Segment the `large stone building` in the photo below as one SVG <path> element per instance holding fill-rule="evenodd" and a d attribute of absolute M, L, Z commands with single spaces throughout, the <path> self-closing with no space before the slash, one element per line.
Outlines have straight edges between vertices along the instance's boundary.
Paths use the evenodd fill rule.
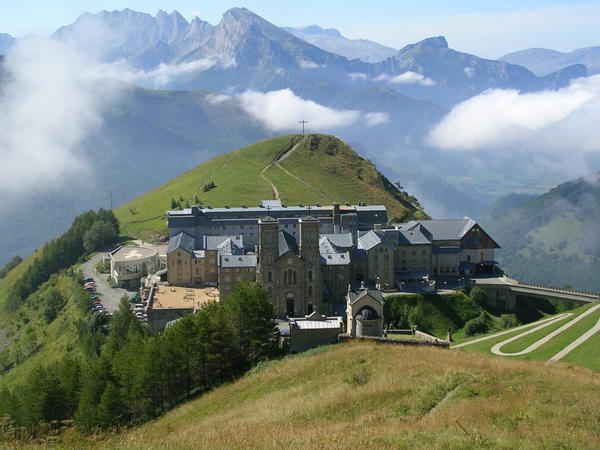
<path fill-rule="evenodd" d="M 315 309 L 331 315 L 334 305 L 344 304 L 349 284 L 355 287 L 363 284 L 380 289 L 394 289 L 405 280 L 425 279 L 429 276 L 449 276 L 470 275 L 487 270 L 494 265 L 494 251 L 499 245 L 472 219 L 417 221 L 386 227 L 387 214 L 384 206 L 349 206 L 311 207 L 303 206 L 287 208 L 277 203 L 264 202 L 260 208 L 238 208 L 200 209 L 195 207 L 184 211 L 169 212 L 168 282 L 173 285 L 194 286 L 200 285 L 219 286 L 221 299 L 228 296 L 239 283 L 246 280 L 261 282 L 269 293 L 278 317 L 296 317 L 311 314 Z"/>

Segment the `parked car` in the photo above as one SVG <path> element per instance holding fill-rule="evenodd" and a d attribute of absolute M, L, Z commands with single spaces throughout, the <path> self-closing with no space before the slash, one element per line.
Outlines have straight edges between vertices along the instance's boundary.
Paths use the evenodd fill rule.
<path fill-rule="evenodd" d="M 84 283 L 91 282 L 95 281 L 94 280 L 93 278 L 86 278 L 85 280 L 84 278 Z"/>

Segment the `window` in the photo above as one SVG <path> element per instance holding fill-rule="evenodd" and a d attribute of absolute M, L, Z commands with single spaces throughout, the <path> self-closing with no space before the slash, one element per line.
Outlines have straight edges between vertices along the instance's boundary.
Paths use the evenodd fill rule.
<path fill-rule="evenodd" d="M 290 270 L 285 270 L 283 275 L 284 277 L 284 285 L 296 285 L 297 283 L 297 273 L 295 270 L 289 269 Z"/>
<path fill-rule="evenodd" d="M 309 270 L 308 273 L 308 281 L 312 281 L 313 275 L 312 270 Z"/>
<path fill-rule="evenodd" d="M 269 271 L 267 273 L 267 280 L 268 282 L 272 282 L 272 273 L 273 272 Z"/>
<path fill-rule="evenodd" d="M 312 297 L 313 295 L 313 286 L 311 285 L 309 286 L 308 287 L 308 297 Z"/>

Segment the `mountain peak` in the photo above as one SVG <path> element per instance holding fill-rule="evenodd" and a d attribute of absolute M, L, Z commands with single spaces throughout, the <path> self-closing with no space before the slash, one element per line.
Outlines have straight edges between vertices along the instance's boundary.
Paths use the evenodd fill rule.
<path fill-rule="evenodd" d="M 433 37 L 427 38 L 414 45 L 417 45 L 422 47 L 439 48 L 448 48 L 448 44 L 446 38 L 443 36 L 435 36 L 437 37 Z"/>

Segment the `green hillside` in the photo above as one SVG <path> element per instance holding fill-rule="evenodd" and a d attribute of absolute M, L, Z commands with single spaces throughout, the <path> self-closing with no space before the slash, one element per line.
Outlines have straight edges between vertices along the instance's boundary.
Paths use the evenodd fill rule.
<path fill-rule="evenodd" d="M 513 359 L 531 359 L 545 361 L 552 357 L 589 330 L 600 321 L 600 310 L 596 309 L 592 312 L 536 349 L 526 354 L 507 357 Z M 569 315 L 563 319 L 544 327 L 530 334 L 526 334 L 515 340 L 502 346 L 501 350 L 508 353 L 520 352 L 544 337 L 576 319 L 581 315 L 593 308 L 597 308 L 598 302 L 568 311 Z M 532 322 L 525 328 L 520 326 L 513 329 L 502 330 L 505 334 L 499 335 L 500 330 L 466 339 L 458 339 L 456 343 L 462 345 L 463 350 L 483 353 L 489 355 L 493 355 L 491 349 L 494 345 L 521 334 L 540 325 L 538 322 Z M 600 340 L 600 333 L 597 333 L 562 358 L 561 362 L 585 367 L 596 370 L 600 370 L 600 358 L 598 354 L 598 344 Z M 560 316 L 558 314 L 543 317 L 546 320 Z M 488 337 L 489 339 L 481 340 Z"/>
<path fill-rule="evenodd" d="M 596 374 L 584 369 L 573 370 L 567 366 L 497 359 L 475 354 L 428 348 L 352 343 L 325 348 L 261 366 L 237 382 L 220 388 L 180 407 L 158 420 L 104 440 L 97 436 L 90 444 L 104 448 L 424 448 L 597 448 L 600 443 L 600 380 Z"/>
<path fill-rule="evenodd" d="M 483 225 L 499 243 L 502 247 L 499 256 L 500 263 L 510 276 L 525 281 L 562 287 L 566 285 L 585 290 L 600 292 L 600 239 L 597 226 L 600 221 L 600 173 L 561 184 L 543 195 L 532 199 L 511 197 L 500 201 L 491 207 L 481 219 Z"/>
<path fill-rule="evenodd" d="M 122 230 L 130 235 L 149 239 L 166 233 L 166 210 L 171 209 L 171 199 L 178 201 L 183 206 L 197 204 L 214 207 L 248 205 L 258 205 L 261 200 L 274 198 L 273 183 L 283 204 L 325 204 L 363 201 L 369 204 L 386 204 L 390 219 L 399 220 L 425 216 L 416 199 L 401 191 L 380 174 L 373 164 L 363 158 L 341 140 L 329 135 L 310 135 L 304 138 L 299 135 L 288 135 L 262 141 L 250 146 L 216 157 L 130 202 L 119 208 L 116 213 L 122 225 Z M 203 186 L 212 181 L 217 186 L 204 193 Z M 280 162 L 273 163 L 282 155 L 293 148 Z"/>

